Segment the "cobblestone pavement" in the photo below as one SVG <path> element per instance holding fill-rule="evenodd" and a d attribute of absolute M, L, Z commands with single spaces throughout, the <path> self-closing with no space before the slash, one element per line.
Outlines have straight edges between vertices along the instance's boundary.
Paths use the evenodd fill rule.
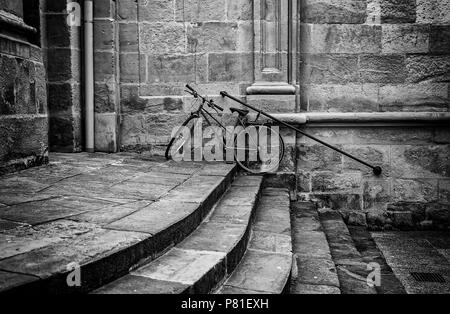
<path fill-rule="evenodd" d="M 416 294 L 446 294 L 450 293 L 450 232 L 394 232 L 372 233 L 372 236 L 378 247 L 382 252 L 387 262 L 403 285 L 407 293 Z"/>

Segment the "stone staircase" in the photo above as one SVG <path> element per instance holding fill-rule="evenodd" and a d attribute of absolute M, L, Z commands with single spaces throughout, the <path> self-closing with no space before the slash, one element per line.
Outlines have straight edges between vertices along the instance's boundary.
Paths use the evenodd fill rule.
<path fill-rule="evenodd" d="M 121 278 L 98 289 L 93 293 L 104 294 L 124 293 L 128 294 L 141 293 L 228 293 L 281 293 L 288 287 L 292 263 L 289 212 L 289 199 L 287 191 L 280 189 L 262 189 L 263 177 L 257 176 L 239 176 L 215 206 L 210 215 L 183 241 L 155 260 L 140 265 Z"/>
<path fill-rule="evenodd" d="M 0 294 L 30 293 L 51 294 L 93 293 L 103 294 L 114 293 L 281 293 L 289 290 L 292 261 L 289 210 L 289 194 L 287 189 L 264 187 L 264 177 L 239 174 L 235 165 L 216 163 L 178 163 L 162 161 L 144 161 L 135 156 L 121 155 L 77 155 L 62 154 L 52 156 L 53 162 L 48 166 L 29 170 L 0 179 L 0 234 L 2 249 L 0 257 Z M 81 276 L 81 286 L 69 286 L 67 280 L 75 269 L 67 267 L 74 264 Z M 22 194 L 16 194 L 20 187 Z"/>

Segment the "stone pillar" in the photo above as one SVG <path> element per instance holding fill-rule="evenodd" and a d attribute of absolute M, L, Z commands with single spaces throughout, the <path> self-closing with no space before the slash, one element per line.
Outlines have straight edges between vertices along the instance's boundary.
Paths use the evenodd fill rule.
<path fill-rule="evenodd" d="M 94 3 L 94 52 L 95 66 L 94 70 L 95 78 L 95 151 L 113 153 L 119 150 L 118 133 L 119 124 L 118 120 L 119 104 L 119 64 L 118 25 L 116 17 L 116 1 L 110 0 L 96 0 Z"/>
<path fill-rule="evenodd" d="M 255 32 L 254 45 L 254 82 L 251 86 L 247 88 L 247 101 L 263 110 L 274 113 L 279 112 L 296 112 L 296 50 L 297 1 L 287 0 L 253 0 L 254 10 L 254 28 Z"/>
<path fill-rule="evenodd" d="M 80 81 L 81 77 L 80 27 L 76 26 L 69 26 L 67 19 L 68 15 L 66 11 L 67 1 L 57 0 L 46 0 L 44 8 L 44 18 L 46 22 L 46 33 L 45 35 L 48 82 L 48 105 L 50 120 L 50 129 L 49 134 L 50 150 L 60 152 L 78 152 L 82 151 L 83 133 L 82 128 L 82 94 Z"/>

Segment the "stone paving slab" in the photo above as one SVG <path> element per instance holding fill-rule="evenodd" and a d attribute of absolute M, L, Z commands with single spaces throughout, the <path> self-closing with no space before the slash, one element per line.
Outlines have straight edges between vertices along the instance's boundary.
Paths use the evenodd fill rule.
<path fill-rule="evenodd" d="M 315 294 L 341 294 L 341 292 L 339 288 L 333 286 L 323 285 L 307 284 L 303 284 L 299 283 L 301 284 L 296 284 L 291 290 L 291 294 L 304 294 L 308 295 Z"/>
<path fill-rule="evenodd" d="M 36 282 L 40 279 L 39 278 L 32 276 L 21 274 L 14 273 L 10 272 L 0 271 L 0 291 L 2 291 L 8 289 L 12 289 L 32 283 Z"/>

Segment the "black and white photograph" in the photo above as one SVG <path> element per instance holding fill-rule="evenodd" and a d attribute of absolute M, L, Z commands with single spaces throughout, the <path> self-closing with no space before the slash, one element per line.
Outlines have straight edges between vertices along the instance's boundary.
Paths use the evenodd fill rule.
<path fill-rule="evenodd" d="M 450 295 L 450 0 L 0 0 L 0 299 L 29 296 L 144 295 L 179 312 L 247 312 L 276 311 L 282 304 L 300 304 L 314 295 L 339 301 L 342 295 Z"/>

